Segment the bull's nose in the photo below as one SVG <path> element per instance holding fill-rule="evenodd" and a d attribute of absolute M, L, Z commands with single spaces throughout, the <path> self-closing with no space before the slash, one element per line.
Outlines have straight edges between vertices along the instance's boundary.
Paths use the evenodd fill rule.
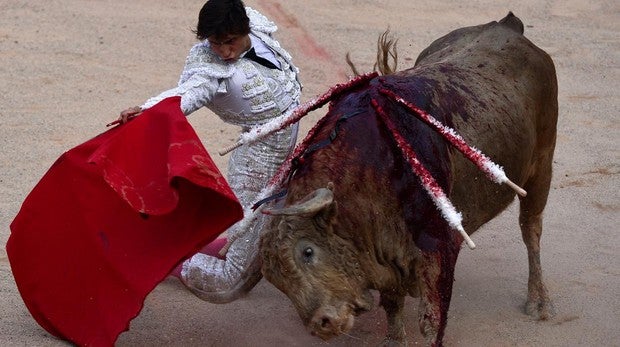
<path fill-rule="evenodd" d="M 333 329 L 335 326 L 330 317 L 322 317 L 320 321 L 320 325 L 322 329 Z"/>
<path fill-rule="evenodd" d="M 314 318 L 312 322 L 312 335 L 318 336 L 324 340 L 327 340 L 339 334 L 339 330 L 338 325 L 335 321 L 335 318 L 326 315 L 322 315 Z"/>
<path fill-rule="evenodd" d="M 327 340 L 340 334 L 345 333 L 351 329 L 353 324 L 353 319 L 352 315 L 345 315 L 340 318 L 335 309 L 321 309 L 314 315 L 310 326 L 312 335 L 318 336 L 324 340 Z"/>

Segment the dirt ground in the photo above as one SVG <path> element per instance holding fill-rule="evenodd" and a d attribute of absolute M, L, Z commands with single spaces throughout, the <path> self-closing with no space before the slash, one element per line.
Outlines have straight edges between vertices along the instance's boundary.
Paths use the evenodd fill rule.
<path fill-rule="evenodd" d="M 400 68 L 411 67 L 418 53 L 435 39 L 456 28 L 499 20 L 511 10 L 525 22 L 526 37 L 552 55 L 558 72 L 560 113 L 554 177 L 544 225 L 542 256 L 545 279 L 559 313 L 550 321 L 536 322 L 523 313 L 527 282 L 527 255 L 519 233 L 515 204 L 473 236 L 477 250 L 464 249 L 460 255 L 445 341 L 450 346 L 620 346 L 620 175 L 620 91 L 620 2 L 612 0 L 523 0 L 518 2 L 490 0 L 453 1 L 369 0 L 247 0 L 246 4 L 262 11 L 279 25 L 278 39 L 291 53 L 301 70 L 305 101 L 326 91 L 332 85 L 348 79 L 344 55 L 349 51 L 362 72 L 371 70 L 374 59 L 376 37 L 388 27 L 399 39 Z M 55 159 L 67 150 L 105 130 L 104 124 L 116 118 L 119 111 L 175 85 L 193 39 L 191 31 L 203 1 L 125 0 L 0 0 L 0 244 L 5 245 L 10 233 L 9 226 L 25 198 Z M 386 325 L 380 307 L 358 318 L 350 335 L 324 342 L 308 334 L 287 298 L 264 280 L 245 298 L 223 306 L 202 302 L 172 278 L 161 283 L 146 300 L 144 309 L 117 341 L 118 346 L 375 346 L 382 340 Z M 62 346 L 68 344 L 49 335 L 31 318 L 18 293 L 3 246 L 0 250 L 0 346 Z M 237 132 L 203 109 L 189 118 L 222 171 L 228 159 L 216 153 L 236 140 Z M 406 327 L 410 345 L 423 344 L 417 326 L 417 300 L 407 299 Z M 303 120 L 301 137 L 324 112 L 319 109 Z"/>

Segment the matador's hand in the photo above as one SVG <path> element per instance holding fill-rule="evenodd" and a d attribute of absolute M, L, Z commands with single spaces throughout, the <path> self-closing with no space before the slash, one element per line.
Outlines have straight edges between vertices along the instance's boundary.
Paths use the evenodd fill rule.
<path fill-rule="evenodd" d="M 135 106 L 127 109 L 121 112 L 119 117 L 118 120 L 121 124 L 125 124 L 129 119 L 140 114 L 142 111 L 141 107 L 137 106 Z"/>

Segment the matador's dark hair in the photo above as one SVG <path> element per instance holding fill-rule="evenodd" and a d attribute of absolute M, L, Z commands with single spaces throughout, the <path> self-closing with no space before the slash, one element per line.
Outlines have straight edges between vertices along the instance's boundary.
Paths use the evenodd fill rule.
<path fill-rule="evenodd" d="M 240 0 L 209 0 L 203 6 L 199 14 L 198 23 L 194 32 L 199 40 L 204 40 L 212 36 L 217 38 L 232 34 L 233 35 L 244 35 L 250 33 L 249 19 L 246 13 L 244 3 Z"/>

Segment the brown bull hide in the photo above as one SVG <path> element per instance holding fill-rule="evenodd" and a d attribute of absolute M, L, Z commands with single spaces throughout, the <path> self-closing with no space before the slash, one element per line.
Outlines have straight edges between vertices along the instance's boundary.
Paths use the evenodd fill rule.
<path fill-rule="evenodd" d="M 465 159 L 438 134 L 394 102 L 383 97 L 377 90 L 384 87 L 423 109 L 443 123 L 457 130 L 466 141 L 474 145 L 503 167 L 508 177 L 527 190 L 528 195 L 520 199 L 519 223 L 528 252 L 529 276 L 526 312 L 544 320 L 552 314 L 552 306 L 542 279 L 539 250 L 543 213 L 549 190 L 557 120 L 557 83 L 552 59 L 522 35 L 523 26 L 519 19 L 510 14 L 501 21 L 456 30 L 432 43 L 420 56 L 414 67 L 388 76 L 378 77 L 334 100 L 328 113 L 306 143 L 318 143 L 336 132 L 329 145 L 303 155 L 289 182 L 285 211 L 273 209 L 272 227 L 262 236 L 263 275 L 291 299 L 303 321 L 315 335 L 327 339 L 350 330 L 355 315 L 371 307 L 370 289 L 378 289 L 388 320 L 387 343 L 406 342 L 402 319 L 404 295 L 420 296 L 419 327 L 430 345 L 441 345 L 446 324 L 456 260 L 463 240 L 442 218 L 371 105 L 371 99 L 382 107 L 463 216 L 463 227 L 470 234 L 504 210 L 515 198 L 513 190 L 490 181 L 470 162 Z M 333 181 L 333 199 L 324 200 L 312 212 L 290 213 L 299 200 L 307 202 L 315 195 L 326 196 L 325 185 Z"/>

